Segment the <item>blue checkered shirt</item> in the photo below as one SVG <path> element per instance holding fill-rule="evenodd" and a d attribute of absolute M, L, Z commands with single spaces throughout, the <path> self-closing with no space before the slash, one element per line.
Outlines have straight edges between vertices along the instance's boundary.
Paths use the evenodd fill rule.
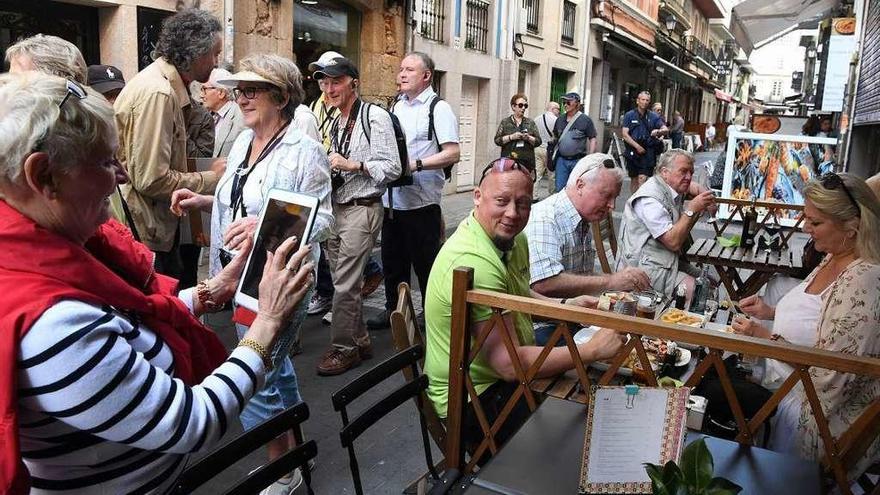
<path fill-rule="evenodd" d="M 564 271 L 575 274 L 590 275 L 594 273 L 595 253 L 590 234 L 590 225 L 581 218 L 564 189 L 535 204 L 532 209 L 526 232 L 529 245 L 530 277 L 530 284 L 555 276 Z"/>

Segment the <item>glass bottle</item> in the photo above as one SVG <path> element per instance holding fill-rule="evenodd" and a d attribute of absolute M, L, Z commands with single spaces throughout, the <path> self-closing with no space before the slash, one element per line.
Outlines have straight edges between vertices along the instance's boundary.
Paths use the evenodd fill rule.
<path fill-rule="evenodd" d="M 694 313 L 702 314 L 705 310 L 707 300 L 710 287 L 710 282 L 708 276 L 708 267 L 703 265 L 701 274 L 696 280 L 692 301 L 691 302 L 690 311 Z"/>

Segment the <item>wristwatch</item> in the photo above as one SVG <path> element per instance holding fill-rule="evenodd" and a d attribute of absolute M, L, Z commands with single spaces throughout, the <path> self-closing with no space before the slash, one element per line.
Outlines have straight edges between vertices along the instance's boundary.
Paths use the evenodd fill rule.
<path fill-rule="evenodd" d="M 695 214 L 695 212 L 691 210 L 685 210 L 684 213 L 687 217 L 692 218 Z"/>
<path fill-rule="evenodd" d="M 415 161 L 416 165 L 416 171 L 420 171 L 419 172 L 423 170 L 423 164 L 421 159 L 418 159 Z"/>

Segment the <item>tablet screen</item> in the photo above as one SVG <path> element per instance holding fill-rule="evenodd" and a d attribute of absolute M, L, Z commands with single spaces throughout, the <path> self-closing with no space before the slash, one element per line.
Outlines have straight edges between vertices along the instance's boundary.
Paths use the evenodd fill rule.
<path fill-rule="evenodd" d="M 241 292 L 257 300 L 259 286 L 266 260 L 266 251 L 274 252 L 282 242 L 291 236 L 297 236 L 297 242 L 290 252 L 294 254 L 301 244 L 305 230 L 311 213 L 311 208 L 300 204 L 291 203 L 275 198 L 269 198 L 259 231 L 256 237 L 254 247 L 243 277 Z"/>

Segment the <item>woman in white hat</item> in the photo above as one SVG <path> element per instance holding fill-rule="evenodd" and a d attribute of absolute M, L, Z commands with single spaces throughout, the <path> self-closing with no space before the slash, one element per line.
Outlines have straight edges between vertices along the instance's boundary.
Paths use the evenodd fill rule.
<path fill-rule="evenodd" d="M 228 156 L 228 165 L 213 197 L 195 194 L 187 190 L 177 190 L 172 198 L 172 209 L 180 214 L 184 208 L 212 209 L 210 260 L 210 273 L 219 272 L 230 254 L 238 250 L 254 231 L 258 217 L 270 189 L 277 188 L 319 197 L 319 207 L 310 242 L 316 265 L 320 251 L 318 243 L 328 235 L 333 220 L 329 201 L 331 190 L 329 163 L 324 148 L 295 125 L 295 115 L 304 95 L 300 71 L 292 61 L 276 55 L 256 54 L 241 60 L 241 71 L 218 83 L 232 88 L 235 99 L 242 111 L 247 129 L 238 136 Z M 274 370 L 266 376 L 266 386 L 249 401 L 241 415 L 244 428 L 249 429 L 301 401 L 293 365 L 288 355 L 291 344 L 297 339 L 306 311 L 309 297 L 295 309 L 287 330 L 279 339 L 273 351 Z M 290 494 L 301 482 L 301 474 L 297 470 L 268 488 L 264 494 Z M 286 452 L 293 436 L 280 437 L 269 444 L 269 455 L 272 459 Z M 247 330 L 243 325 L 236 325 L 240 335 Z"/>

